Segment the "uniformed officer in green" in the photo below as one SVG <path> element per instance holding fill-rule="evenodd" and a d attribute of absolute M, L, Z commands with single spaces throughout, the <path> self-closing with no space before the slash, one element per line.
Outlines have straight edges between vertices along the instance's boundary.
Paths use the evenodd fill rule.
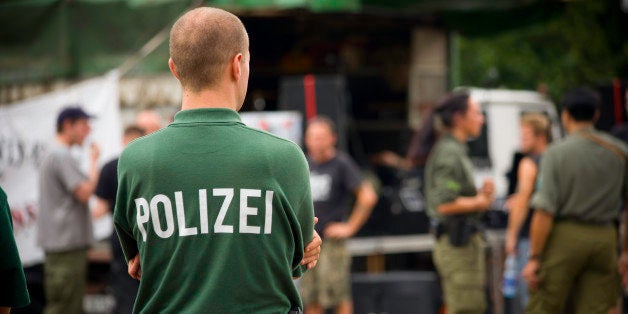
<path fill-rule="evenodd" d="M 484 211 L 488 209 L 493 200 L 494 185 L 490 179 L 486 179 L 481 189 L 477 190 L 474 182 L 473 167 L 468 155 L 467 141 L 480 135 L 484 118 L 478 103 L 472 100 L 466 92 L 451 95 L 435 108 L 431 119 L 425 122 L 423 136 L 425 145 L 429 145 L 437 136 L 434 126 L 441 125 L 441 134 L 429 155 L 425 171 L 425 189 L 429 214 L 437 237 L 433 253 L 433 259 L 441 278 L 447 313 L 474 313 L 483 314 L 486 309 L 485 282 L 484 240 L 480 234 L 480 224 L 479 219 Z"/>
<path fill-rule="evenodd" d="M 621 290 L 617 262 L 617 242 L 618 234 L 614 223 L 619 217 L 623 202 L 628 199 L 626 156 L 627 149 L 622 142 L 594 129 L 594 122 L 598 116 L 599 99 L 595 93 L 587 89 L 581 88 L 566 93 L 562 101 L 562 124 L 569 136 L 547 148 L 540 166 L 539 187 L 533 197 L 531 205 L 535 210 L 531 225 L 529 260 L 522 273 L 530 288 L 530 299 L 525 313 L 562 313 L 566 306 L 567 299 L 571 292 L 575 313 L 587 314 L 606 313 L 616 304 Z"/>
<path fill-rule="evenodd" d="M 244 102 L 249 76 L 249 39 L 243 24 L 235 15 L 220 9 L 202 7 L 187 12 L 173 26 L 170 36 L 170 70 L 183 86 L 182 110 L 175 115 L 174 122 L 167 127 L 130 143 L 120 157 L 118 167 L 118 185 L 114 221 L 132 277 L 141 278 L 133 313 L 297 313 L 302 305 L 292 277 L 299 277 L 308 263 L 316 259 L 320 248 L 320 239 L 310 251 L 307 245 L 314 236 L 314 219 L 308 166 L 301 148 L 292 142 L 244 125 L 237 112 Z"/>
<path fill-rule="evenodd" d="M 0 314 L 9 314 L 12 308 L 23 307 L 29 304 L 30 300 L 23 268 L 18 251 L 13 232 L 13 225 L 9 206 L 7 196 L 2 188 L 0 188 L 0 277 L 3 281 L 0 285 Z"/>

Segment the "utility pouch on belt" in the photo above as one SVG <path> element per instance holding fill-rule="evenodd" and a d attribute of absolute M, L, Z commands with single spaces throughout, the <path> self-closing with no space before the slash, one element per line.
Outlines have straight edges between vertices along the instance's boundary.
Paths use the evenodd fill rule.
<path fill-rule="evenodd" d="M 457 247 L 464 246 L 468 244 L 472 236 L 477 230 L 476 226 L 472 223 L 467 215 L 450 215 L 445 218 L 444 225 L 445 231 L 449 238 L 450 245 Z"/>

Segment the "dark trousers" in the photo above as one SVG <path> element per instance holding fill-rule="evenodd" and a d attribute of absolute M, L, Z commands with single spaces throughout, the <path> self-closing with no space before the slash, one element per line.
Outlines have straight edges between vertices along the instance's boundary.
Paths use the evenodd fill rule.
<path fill-rule="evenodd" d="M 127 264 L 123 261 L 115 260 L 111 262 L 110 279 L 110 287 L 116 303 L 114 313 L 119 314 L 127 314 L 132 313 L 139 286 L 139 281 L 131 278 L 128 274 L 127 269 Z"/>

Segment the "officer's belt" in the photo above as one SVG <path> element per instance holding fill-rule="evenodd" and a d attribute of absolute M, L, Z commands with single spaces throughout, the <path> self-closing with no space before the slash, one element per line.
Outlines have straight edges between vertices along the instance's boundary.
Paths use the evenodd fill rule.
<path fill-rule="evenodd" d="M 439 222 L 435 227 L 433 230 L 436 239 L 439 239 L 442 235 L 447 234 L 447 227 L 445 223 Z M 472 234 L 478 233 L 481 229 L 478 225 L 474 224 L 471 224 L 472 231 Z"/>
<path fill-rule="evenodd" d="M 560 217 L 555 219 L 555 223 L 569 222 L 586 225 L 593 226 L 608 227 L 615 226 L 615 222 L 613 221 L 606 221 L 602 222 L 598 221 L 590 221 L 577 218 L 573 217 Z"/>

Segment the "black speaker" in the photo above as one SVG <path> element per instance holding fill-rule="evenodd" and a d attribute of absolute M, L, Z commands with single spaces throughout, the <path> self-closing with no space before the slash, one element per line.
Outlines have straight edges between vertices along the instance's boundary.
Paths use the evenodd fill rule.
<path fill-rule="evenodd" d="M 280 110 L 294 110 L 302 113 L 305 121 L 312 115 L 326 115 L 336 123 L 338 131 L 338 148 L 347 152 L 348 94 L 345 77 L 338 75 L 306 75 L 304 76 L 289 76 L 281 78 L 279 84 L 279 101 L 278 106 Z"/>
<path fill-rule="evenodd" d="M 620 125 L 628 120 L 625 104 L 624 96 L 628 87 L 628 83 L 618 80 L 608 85 L 600 86 L 596 89 L 600 97 L 600 101 L 599 116 L 595 124 L 596 128 L 607 132 Z"/>
<path fill-rule="evenodd" d="M 378 274 L 352 274 L 352 283 L 354 310 L 355 314 L 368 314 L 372 313 L 379 314 L 405 314 L 409 313 L 426 314 L 438 314 L 442 303 L 442 296 L 438 277 L 436 272 L 428 271 L 400 271 L 398 272 L 389 272 Z"/>

